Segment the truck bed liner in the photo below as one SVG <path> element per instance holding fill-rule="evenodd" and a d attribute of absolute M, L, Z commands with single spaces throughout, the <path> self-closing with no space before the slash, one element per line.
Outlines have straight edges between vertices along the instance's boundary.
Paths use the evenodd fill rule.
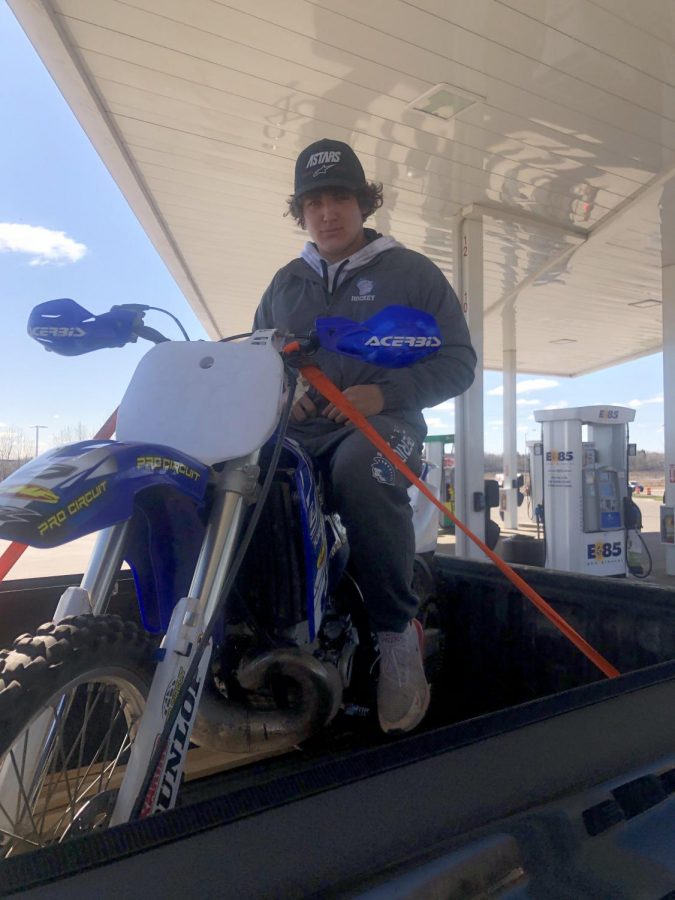
<path fill-rule="evenodd" d="M 674 594 L 668 589 L 522 569 L 526 579 L 622 670 L 646 666 L 612 681 L 605 680 L 488 566 L 461 560 L 438 559 L 439 611 L 448 640 L 449 657 L 427 731 L 395 741 L 354 740 L 339 751 L 320 742 L 305 753 L 268 761 L 190 787 L 189 804 L 164 815 L 89 836 L 0 863 L 0 894 L 28 891 L 26 896 L 115 897 L 198 895 L 202 897 L 335 896 L 409 896 L 441 885 L 443 896 L 457 896 L 460 883 L 504 897 L 663 897 L 675 887 L 675 727 Z"/>

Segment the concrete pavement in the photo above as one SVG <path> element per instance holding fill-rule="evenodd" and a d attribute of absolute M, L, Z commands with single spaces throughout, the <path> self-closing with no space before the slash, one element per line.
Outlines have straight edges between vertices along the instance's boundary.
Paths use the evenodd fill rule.
<path fill-rule="evenodd" d="M 7 576 L 6 580 L 23 579 L 83 572 L 95 541 L 95 535 L 89 535 L 75 542 L 48 550 L 28 549 Z M 643 523 L 642 536 L 652 558 L 652 571 L 648 577 L 640 580 L 675 587 L 675 576 L 666 576 L 664 546 L 660 543 L 659 520 L 659 500 L 645 497 L 634 498 L 642 513 Z M 536 526 L 530 518 L 526 502 L 519 509 L 519 527 L 517 532 L 504 529 L 497 510 L 493 510 L 493 518 L 502 528 L 502 537 L 518 534 L 537 536 Z M 438 553 L 454 555 L 455 536 L 441 532 L 439 536 Z M 6 541 L 0 541 L 0 556 L 8 545 Z M 647 569 L 648 559 L 643 564 Z M 635 578 L 629 574 L 628 579 Z M 499 554 L 499 543 L 496 549 Z"/>
<path fill-rule="evenodd" d="M 641 512 L 643 527 L 641 534 L 651 559 L 651 573 L 643 579 L 629 574 L 626 579 L 648 583 L 655 583 L 675 589 L 675 576 L 667 575 L 665 569 L 665 548 L 660 540 L 659 499 L 650 497 L 633 497 Z M 497 510 L 492 510 L 492 518 L 501 528 L 500 541 L 495 549 L 498 555 L 502 555 L 500 551 L 502 539 L 517 534 L 535 537 L 541 536 L 541 528 L 538 536 L 536 525 L 530 516 L 527 501 L 519 508 L 518 531 L 504 529 Z M 437 552 L 444 555 L 454 555 L 455 545 L 455 536 L 440 532 Z M 649 560 L 643 548 L 643 572 L 649 569 Z"/>

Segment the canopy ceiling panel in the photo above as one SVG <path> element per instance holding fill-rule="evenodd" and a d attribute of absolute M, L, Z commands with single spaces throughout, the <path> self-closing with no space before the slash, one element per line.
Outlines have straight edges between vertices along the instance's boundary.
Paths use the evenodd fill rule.
<path fill-rule="evenodd" d="M 342 0 L 337 6 L 324 0 L 114 0 L 8 0 L 18 18 L 177 281 L 213 337 L 247 329 L 260 296 L 276 269 L 297 254 L 306 236 L 284 213 L 297 153 L 310 142 L 327 135 L 352 143 L 370 178 L 384 184 L 385 206 L 374 216 L 374 226 L 431 257 L 452 281 L 457 234 L 463 216 L 479 217 L 484 223 L 485 366 L 502 368 L 504 316 L 516 316 L 518 370 L 572 376 L 656 351 L 661 347 L 660 197 L 662 188 L 675 172 L 675 10 L 669 0 L 422 0 Z"/>

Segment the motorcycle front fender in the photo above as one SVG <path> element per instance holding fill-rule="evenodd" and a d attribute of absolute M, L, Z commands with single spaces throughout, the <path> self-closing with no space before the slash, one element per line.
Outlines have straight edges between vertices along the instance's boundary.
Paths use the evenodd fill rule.
<path fill-rule="evenodd" d="M 169 447 L 151 444 L 110 441 L 86 441 L 49 451 L 28 463 L 0 483 L 0 538 L 42 548 L 55 547 L 130 518 L 137 495 L 151 487 L 168 487 L 199 505 L 203 504 L 209 479 L 209 468 L 198 461 Z"/>

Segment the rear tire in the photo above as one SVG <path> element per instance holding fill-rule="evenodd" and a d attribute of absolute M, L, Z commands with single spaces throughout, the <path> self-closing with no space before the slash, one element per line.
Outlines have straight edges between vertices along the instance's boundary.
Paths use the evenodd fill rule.
<path fill-rule="evenodd" d="M 108 824 L 120 779 L 120 770 L 127 761 L 152 678 L 157 640 L 135 624 L 114 616 L 76 615 L 42 625 L 35 634 L 18 637 L 11 650 L 0 651 L 0 859 L 41 847 Z"/>

